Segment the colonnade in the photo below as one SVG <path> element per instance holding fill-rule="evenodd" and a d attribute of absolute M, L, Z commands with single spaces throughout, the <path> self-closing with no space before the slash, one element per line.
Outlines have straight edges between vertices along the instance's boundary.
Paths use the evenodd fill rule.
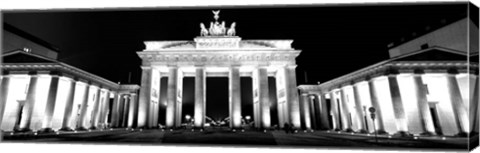
<path fill-rule="evenodd" d="M 56 72 L 44 73 L 31 72 L 27 74 L 21 74 L 7 73 L 1 76 L 1 93 L 0 102 L 1 106 L 0 115 L 1 129 L 7 131 L 29 131 L 50 132 L 59 130 L 64 131 L 95 129 L 102 129 L 109 127 L 109 114 L 112 113 L 111 118 L 112 126 L 117 127 L 131 127 L 135 121 L 135 104 L 136 94 L 132 93 L 123 93 L 119 92 L 115 89 L 71 76 Z M 25 84 L 25 97 L 14 89 Z M 114 100 L 112 110 L 110 110 L 110 98 L 113 94 Z M 21 81 L 16 81 L 12 84 L 13 79 L 19 78 L 28 78 Z M 128 117 L 126 112 L 129 112 Z"/>
<path fill-rule="evenodd" d="M 416 71 L 413 73 L 397 73 L 379 74 L 355 81 L 347 82 L 325 89 L 315 91 L 301 88 L 301 103 L 302 127 L 309 129 L 329 129 L 341 131 L 369 133 L 374 131 L 373 126 L 375 123 L 375 130 L 379 133 L 385 133 L 405 135 L 415 134 L 426 135 L 451 135 L 466 136 L 467 133 L 474 132 L 478 132 L 475 116 L 479 104 L 472 99 L 478 98 L 478 75 L 468 74 L 467 73 L 459 74 L 455 72 L 431 73 L 426 73 L 423 71 Z M 470 90 L 474 90 L 473 97 L 466 90 L 462 93 L 457 77 L 460 75 L 471 77 L 470 80 L 475 82 Z M 376 107 L 374 123 L 368 110 L 369 107 Z M 467 107 L 469 105 L 471 114 L 470 117 L 470 125 Z M 465 96 L 470 96 L 470 105 L 466 100 Z M 468 79 L 464 79 L 462 84 L 467 84 Z"/>
<path fill-rule="evenodd" d="M 295 66 L 286 66 L 278 69 L 275 73 L 277 88 L 281 93 L 277 92 L 278 99 L 282 101 L 278 103 L 279 113 L 279 123 L 293 123 L 296 127 L 300 127 L 300 120 L 298 102 L 298 95 L 296 87 Z M 255 127 L 265 129 L 271 128 L 270 105 L 267 67 L 257 66 L 246 75 L 252 77 L 253 89 L 253 105 L 254 109 L 253 118 Z M 140 91 L 139 106 L 138 127 L 149 128 L 157 128 L 158 112 L 159 106 L 157 101 L 151 99 L 153 89 L 160 89 L 160 87 L 151 87 L 153 79 L 160 80 L 162 76 L 154 78 L 152 73 L 160 73 L 158 69 L 150 67 L 142 67 L 142 82 Z M 166 115 L 166 128 L 176 128 L 180 126 L 182 118 L 182 85 L 183 77 L 188 74 L 179 66 L 169 66 L 167 71 L 162 72 L 167 74 L 162 77 L 168 77 L 168 81 Z M 229 105 L 230 127 L 234 129 L 241 128 L 242 124 L 241 103 L 241 91 L 240 78 L 242 74 L 240 70 L 242 66 L 233 65 L 228 67 L 229 89 Z M 205 124 L 206 104 L 206 77 L 208 77 L 209 66 L 195 66 L 193 72 L 189 74 L 195 76 L 194 125 L 195 128 L 203 128 Z"/>

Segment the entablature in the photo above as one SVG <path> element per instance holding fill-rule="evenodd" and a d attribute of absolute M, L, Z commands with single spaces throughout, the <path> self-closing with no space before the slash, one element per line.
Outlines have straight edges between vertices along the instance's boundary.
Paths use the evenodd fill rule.
<path fill-rule="evenodd" d="M 320 84 L 321 91 L 329 91 L 335 88 L 354 84 L 358 82 L 365 81 L 381 76 L 386 76 L 394 74 L 405 73 L 446 73 L 468 73 L 469 67 L 471 68 L 478 69 L 478 64 L 469 64 L 465 61 L 394 61 L 386 63 L 382 63 L 365 68 L 351 73 L 337 78 L 324 83 Z"/>
<path fill-rule="evenodd" d="M 117 90 L 119 87 L 119 85 L 115 83 L 98 76 L 68 65 L 61 63 L 5 63 L 1 65 L 3 71 L 7 71 L 17 72 L 21 71 L 30 72 L 38 72 L 42 73 L 49 72 L 49 74 L 56 75 L 65 76 L 72 79 L 77 80 L 85 80 L 84 82 L 91 84 L 96 84 L 105 88 L 108 88 L 112 90 Z"/>

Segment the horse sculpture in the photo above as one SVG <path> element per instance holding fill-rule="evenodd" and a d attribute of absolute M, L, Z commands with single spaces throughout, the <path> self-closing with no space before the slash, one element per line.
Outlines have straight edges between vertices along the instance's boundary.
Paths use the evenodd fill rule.
<path fill-rule="evenodd" d="M 200 23 L 201 31 L 200 32 L 201 36 L 207 36 L 209 32 L 208 31 L 203 23 Z"/>
<path fill-rule="evenodd" d="M 236 34 L 235 26 L 236 24 L 237 23 L 233 22 L 227 32 L 227 35 L 230 36 L 235 36 Z"/>

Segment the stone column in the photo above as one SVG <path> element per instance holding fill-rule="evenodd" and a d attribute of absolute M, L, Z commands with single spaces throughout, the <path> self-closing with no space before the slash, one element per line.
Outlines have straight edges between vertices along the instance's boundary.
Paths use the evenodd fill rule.
<path fill-rule="evenodd" d="M 311 129 L 316 129 L 317 127 L 316 114 L 318 110 L 318 107 L 316 107 L 315 102 L 315 96 L 313 95 L 309 95 L 308 100 L 309 98 L 309 103 L 307 104 L 309 104 L 311 123 Z"/>
<path fill-rule="evenodd" d="M 368 83 L 371 100 L 372 105 L 376 110 L 375 115 L 376 113 L 375 121 L 378 123 L 376 127 L 376 131 L 380 134 L 385 134 L 386 132 L 384 128 L 384 125 L 382 111 L 380 107 L 378 98 L 377 91 L 376 87 L 374 85 L 374 81 L 375 80 L 371 79 L 367 81 L 369 82 Z"/>
<path fill-rule="evenodd" d="M 136 105 L 135 98 L 136 94 L 132 93 L 131 95 L 130 93 L 130 100 L 129 100 L 130 102 L 128 108 L 129 109 L 128 114 L 128 126 L 129 128 L 133 128 L 134 118 L 134 114 L 136 113 L 135 111 Z"/>
<path fill-rule="evenodd" d="M 99 117 L 99 122 L 101 126 L 101 128 L 105 128 L 106 126 L 106 116 L 109 110 L 108 107 L 109 103 L 110 93 L 108 89 L 106 90 L 105 91 L 105 96 L 102 103 L 101 108 L 101 113 Z"/>
<path fill-rule="evenodd" d="M 287 90 L 287 103 L 288 103 L 287 107 L 289 115 L 289 122 L 293 124 L 295 128 L 300 128 L 301 124 L 300 115 L 300 109 L 298 92 L 297 88 L 295 66 L 287 66 L 285 69 L 286 82 L 287 87 L 286 92 Z"/>
<path fill-rule="evenodd" d="M 57 75 L 52 75 L 51 82 L 49 88 L 48 96 L 47 98 L 47 102 L 45 110 L 45 115 L 44 120 L 42 126 L 42 131 L 49 132 L 53 129 L 51 129 L 52 124 L 52 120 L 55 106 L 57 94 L 59 81 L 59 76 Z"/>
<path fill-rule="evenodd" d="M 124 100 L 125 98 L 125 100 L 123 108 L 122 121 L 122 127 L 126 127 L 128 126 L 129 110 L 130 110 L 129 108 L 131 101 L 130 96 L 129 94 L 125 94 Z"/>
<path fill-rule="evenodd" d="M 100 129 L 104 127 L 104 114 L 106 113 L 105 104 L 108 97 L 108 90 L 104 89 L 101 89 L 100 92 L 101 93 L 104 93 L 102 98 L 99 97 L 99 101 L 97 114 L 95 118 L 97 126 L 95 127 Z M 98 95 L 100 96 L 102 94 Z"/>
<path fill-rule="evenodd" d="M 30 127 L 33 110 L 36 102 L 36 98 L 37 86 L 38 76 L 35 74 L 30 74 L 30 81 L 27 94 L 26 101 L 24 108 L 24 117 L 22 117 L 22 121 L 20 126 L 20 130 L 23 131 L 31 131 Z"/>
<path fill-rule="evenodd" d="M 311 125 L 310 110 L 309 103 L 310 99 L 307 93 L 302 93 L 301 96 L 301 100 L 302 100 L 300 104 L 301 115 L 302 123 L 301 125 L 302 129 L 311 129 Z"/>
<path fill-rule="evenodd" d="M 364 115 L 362 106 L 363 107 L 360 97 L 360 93 L 358 88 L 357 85 L 352 84 L 354 92 L 354 98 L 356 107 L 355 108 L 356 115 L 358 120 L 360 124 L 359 131 L 361 133 L 367 133 L 366 128 L 366 122 L 364 118 L 365 114 Z"/>
<path fill-rule="evenodd" d="M 449 95 L 455 118 L 457 127 L 459 132 L 458 135 L 463 136 L 467 136 L 469 120 L 468 119 L 468 111 L 463 101 L 462 96 L 460 92 L 459 86 L 455 74 L 449 74 L 451 73 L 447 74 L 447 86 L 449 93 Z M 477 107 L 475 106 L 470 106 L 473 107 Z"/>
<path fill-rule="evenodd" d="M 104 123 L 107 129 L 108 128 L 112 127 L 112 118 L 110 117 L 110 122 L 109 119 L 108 121 L 110 115 L 111 116 L 112 111 L 113 113 L 114 108 L 109 105 L 111 105 L 110 102 L 110 95 L 114 92 L 110 91 L 108 93 L 108 97 L 106 101 L 105 110 Z"/>
<path fill-rule="evenodd" d="M 414 86 L 415 94 L 417 101 L 417 106 L 419 110 L 419 115 L 422 125 L 423 130 L 422 135 L 434 135 L 434 127 L 432 119 L 430 112 L 426 95 L 427 95 L 425 87 L 422 78 L 422 74 L 418 73 L 415 73 L 413 77 L 414 79 Z"/>
<path fill-rule="evenodd" d="M 240 76 L 239 67 L 237 66 L 233 66 L 230 68 L 229 77 L 229 86 L 230 104 L 229 102 L 230 110 L 230 127 L 233 128 L 241 128 L 241 91 Z"/>
<path fill-rule="evenodd" d="M 123 127 L 124 120 L 125 106 L 126 101 L 127 103 L 125 96 L 125 94 L 120 94 L 119 101 L 119 105 L 118 109 L 119 111 L 118 115 L 119 113 L 118 118 L 118 127 Z"/>
<path fill-rule="evenodd" d="M 0 126 L 3 120 L 4 113 L 7 100 L 8 92 L 10 81 L 10 77 L 9 75 L 4 73 L 2 77 L 1 83 L 0 86 Z M 1 129 L 0 132 L 1 134 Z"/>
<path fill-rule="evenodd" d="M 87 111 L 88 106 L 88 102 L 90 86 L 88 83 L 85 86 L 83 98 L 81 106 L 80 115 L 80 116 L 77 122 L 77 130 L 86 130 L 85 123 L 85 118 Z"/>
<path fill-rule="evenodd" d="M 148 118 L 149 118 L 147 114 L 148 114 L 149 110 L 150 96 L 151 84 L 152 68 L 148 67 L 142 67 L 142 72 L 141 85 L 139 97 L 139 101 L 138 108 L 139 106 L 138 115 L 138 123 L 137 123 L 139 128 L 143 128 L 147 126 Z"/>
<path fill-rule="evenodd" d="M 258 90 L 259 90 L 257 86 L 256 79 L 259 79 L 256 77 L 252 75 L 252 80 L 253 86 L 252 84 L 253 92 L 253 111 L 253 115 L 254 127 L 256 128 L 260 128 L 261 126 L 260 122 L 261 118 L 260 115 L 260 111 L 259 106 L 260 108 L 259 100 L 257 100 Z"/>
<path fill-rule="evenodd" d="M 177 79 L 178 68 L 176 67 L 169 67 L 168 89 L 167 94 L 167 99 L 166 118 L 166 127 L 169 128 L 174 128 L 175 126 L 175 119 L 177 95 L 177 83 L 178 77 Z"/>
<path fill-rule="evenodd" d="M 391 74 L 387 76 L 389 77 L 388 78 L 390 93 L 392 100 L 392 104 L 395 117 L 396 121 L 397 130 L 398 130 L 397 134 L 403 135 L 408 134 L 407 120 L 403 104 L 399 87 L 396 74 Z"/>
<path fill-rule="evenodd" d="M 339 106 L 337 101 L 336 100 L 334 90 L 330 91 L 331 110 L 331 113 L 333 117 L 333 122 L 335 123 L 333 129 L 336 131 L 338 131 L 342 129 L 341 124 L 341 119 L 339 117 L 339 111 L 338 111 L 340 106 Z"/>
<path fill-rule="evenodd" d="M 98 88 L 96 91 L 95 95 L 96 95 L 93 108 L 92 113 L 92 117 L 90 121 L 91 121 L 91 127 L 89 128 L 94 129 L 96 129 L 98 126 L 98 116 L 100 113 L 99 114 L 100 108 L 99 110 L 100 104 L 100 96 L 101 98 L 100 92 L 101 88 L 99 85 Z"/>
<path fill-rule="evenodd" d="M 138 120 L 138 97 L 137 93 L 132 93 L 131 98 L 132 103 L 134 103 L 133 114 L 133 118 L 132 116 L 133 120 L 132 127 L 137 128 L 138 128 L 138 124 L 137 126 Z M 157 120 L 155 124 L 156 125 L 155 127 L 159 126 L 158 125 L 158 118 L 157 116 Z M 157 104 L 158 106 L 158 103 Z M 158 112 L 158 109 L 157 110 Z"/>
<path fill-rule="evenodd" d="M 158 81 L 158 87 L 157 85 L 158 91 L 157 90 L 158 96 L 157 94 L 158 100 L 156 101 L 150 99 L 150 109 L 148 109 L 152 112 L 149 112 L 149 113 L 151 117 L 149 121 L 150 125 L 149 127 L 154 128 L 158 128 L 158 123 L 160 104 L 161 84 L 161 78 L 160 71 L 152 71 L 152 73 L 156 73 L 157 73 L 159 77 L 158 77 L 156 81 Z M 154 80 L 152 80 L 152 87 L 150 88 L 153 88 L 154 83 L 153 85 Z M 151 93 L 150 93 L 151 95 L 153 94 Z M 153 78 L 153 74 L 152 75 Z"/>
<path fill-rule="evenodd" d="M 118 93 L 114 93 L 114 98 L 112 108 L 111 114 L 112 112 L 111 119 L 111 126 L 114 127 L 118 127 L 119 119 L 119 105 L 121 98 L 119 98 L 119 94 Z"/>
<path fill-rule="evenodd" d="M 324 130 L 331 129 L 330 125 L 329 124 L 329 114 L 326 102 L 326 99 L 324 93 L 320 93 L 320 100 L 321 110 L 320 114 L 322 115 L 320 115 L 321 121 L 321 129 Z"/>
<path fill-rule="evenodd" d="M 287 91 L 287 86 L 286 82 L 287 78 L 285 71 L 286 71 L 285 68 L 279 68 L 276 73 L 275 80 L 276 80 L 277 100 L 277 110 L 279 127 L 282 128 L 284 128 L 285 124 L 288 123 L 289 123 L 289 117 L 287 107 L 287 96 L 288 98 Z"/>
<path fill-rule="evenodd" d="M 180 127 L 183 118 L 182 113 L 182 109 L 183 85 L 183 73 L 180 68 L 178 71 L 177 78 L 177 95 L 176 102 L 177 102 L 175 110 L 176 111 L 175 114 L 176 115 L 175 120 L 175 127 Z"/>
<path fill-rule="evenodd" d="M 153 69 L 152 68 L 150 76 L 149 74 L 150 79 L 148 83 L 148 88 L 149 94 L 147 99 L 149 99 L 147 109 L 148 107 L 147 114 L 147 127 L 150 128 L 156 128 L 158 127 L 159 105 L 161 85 L 161 80 L 160 71 Z M 158 81 L 158 84 L 154 83 Z M 156 92 L 155 89 L 159 89 Z M 154 77 L 157 76 L 159 77 Z M 157 94 L 159 95 L 154 95 Z"/>
<path fill-rule="evenodd" d="M 340 98 L 341 106 L 342 122 L 344 127 L 344 131 L 345 130 L 349 132 L 353 130 L 351 128 L 352 126 L 350 120 L 350 113 L 347 101 L 347 96 L 344 88 L 340 88 L 340 92 L 341 96 Z"/>
<path fill-rule="evenodd" d="M 194 114 L 194 124 L 195 128 L 203 128 L 205 123 L 206 106 L 205 97 L 206 99 L 205 92 L 205 78 L 206 80 L 204 67 L 196 67 L 195 84 L 195 95 Z"/>
<path fill-rule="evenodd" d="M 265 67 L 261 67 L 254 70 L 256 71 L 256 75 L 258 82 L 257 86 L 259 99 L 259 109 L 258 107 L 260 114 L 261 128 L 270 128 L 270 123 L 271 125 L 270 118 L 270 107 L 269 92 L 268 79 L 267 70 Z"/>
<path fill-rule="evenodd" d="M 70 126 L 69 124 L 72 116 L 72 111 L 74 106 L 73 105 L 74 101 L 74 97 L 76 88 L 76 81 L 77 80 L 73 79 L 71 80 L 70 81 L 70 86 L 69 91 L 67 94 L 67 99 L 65 107 L 64 117 L 62 123 L 62 128 L 59 130 L 66 131 L 71 131 L 73 130 Z"/>
<path fill-rule="evenodd" d="M 475 83 L 473 89 L 470 87 L 469 86 L 470 90 L 473 90 L 473 94 L 472 98 L 469 103 L 469 117 L 470 125 L 469 132 L 472 133 L 478 133 L 478 126 L 479 124 L 478 113 L 479 91 L 479 82 L 478 75 L 471 74 L 469 75 L 474 75 L 474 79 L 469 80 L 471 81 L 475 81 Z"/>

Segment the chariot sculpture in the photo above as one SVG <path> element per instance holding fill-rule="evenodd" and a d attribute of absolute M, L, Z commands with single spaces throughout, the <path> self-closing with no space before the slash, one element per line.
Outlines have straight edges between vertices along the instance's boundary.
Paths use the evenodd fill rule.
<path fill-rule="evenodd" d="M 228 29 L 225 25 L 226 24 L 225 21 L 219 22 L 218 22 L 220 10 L 217 11 L 212 11 L 214 15 L 215 22 L 210 22 L 210 25 L 208 29 L 206 27 L 203 23 L 200 23 L 200 35 L 203 36 L 235 36 L 236 34 L 235 28 L 236 24 L 234 21 Z"/>

